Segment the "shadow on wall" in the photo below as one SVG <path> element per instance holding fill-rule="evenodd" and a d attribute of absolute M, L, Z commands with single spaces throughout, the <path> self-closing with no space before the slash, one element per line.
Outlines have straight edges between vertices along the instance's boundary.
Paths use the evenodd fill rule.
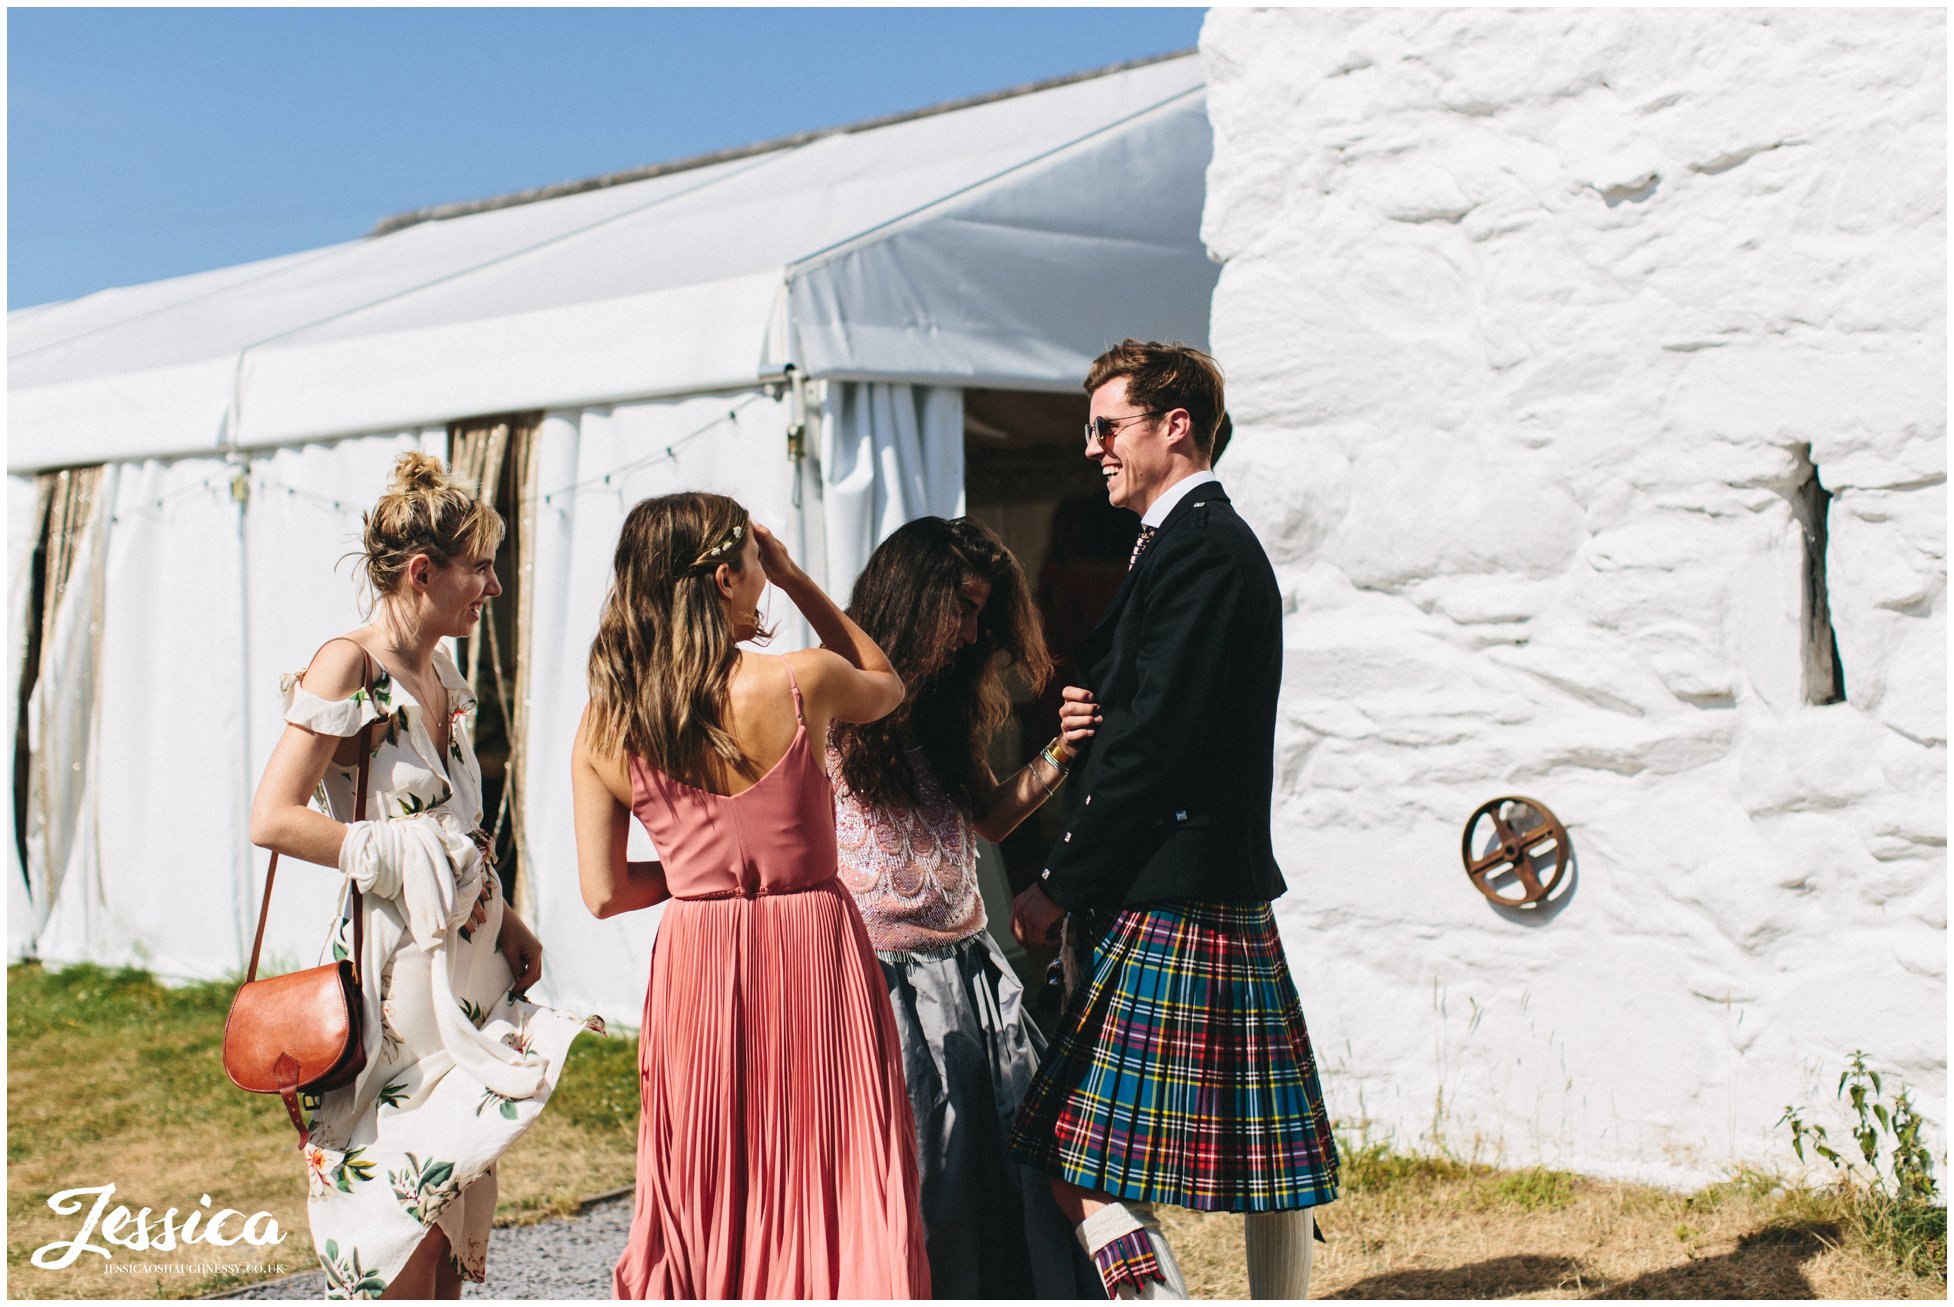
<path fill-rule="evenodd" d="M 1731 1253 L 1697 1259 L 1611 1285 L 1573 1257 L 1520 1254 L 1444 1269 L 1400 1271 L 1361 1280 L 1327 1297 L 1338 1299 L 1454 1298 L 1484 1299 L 1560 1290 L 1564 1296 L 1592 1299 L 1813 1299 L 1817 1296 L 1803 1265 L 1837 1242 L 1841 1233 L 1834 1223 L 1807 1223 L 1773 1225 L 1743 1236 Z"/>
<path fill-rule="evenodd" d="M 1487 899 L 1487 906 L 1496 916 L 1513 923 L 1532 928 L 1543 926 L 1552 921 L 1571 903 L 1578 889 L 1579 877 L 1579 860 L 1570 847 L 1566 855 L 1566 864 L 1560 882 L 1547 898 L 1529 906 L 1521 907 L 1497 904 Z"/>

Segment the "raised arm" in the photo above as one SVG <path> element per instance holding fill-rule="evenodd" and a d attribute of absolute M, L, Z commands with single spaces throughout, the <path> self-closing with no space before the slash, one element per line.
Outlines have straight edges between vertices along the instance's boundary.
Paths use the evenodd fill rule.
<path fill-rule="evenodd" d="M 670 896 L 661 864 L 658 860 L 631 861 L 626 857 L 631 789 L 627 766 L 622 753 L 605 749 L 592 739 L 593 715 L 587 706 L 573 746 L 572 767 L 574 822 L 580 889 L 588 909 L 600 919 L 655 905 Z"/>
<path fill-rule="evenodd" d="M 755 522 L 754 531 L 759 544 L 760 559 L 768 580 L 780 588 L 806 617 L 829 657 L 795 655 L 795 665 L 811 710 L 823 726 L 829 718 L 855 723 L 878 720 L 902 704 L 904 684 L 879 646 L 791 559 L 784 546 L 767 528 Z"/>

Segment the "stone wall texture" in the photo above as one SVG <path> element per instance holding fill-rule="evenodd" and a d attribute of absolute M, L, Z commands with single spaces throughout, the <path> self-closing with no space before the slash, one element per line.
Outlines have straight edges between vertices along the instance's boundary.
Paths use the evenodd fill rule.
<path fill-rule="evenodd" d="M 1778 1115 L 1791 1102 L 1824 1109 L 1851 1049 L 1900 1076 L 1936 1125 L 1946 1124 L 1945 649 L 1945 25 L 1940 11 L 1478 10 L 1213 10 L 1201 35 L 1216 139 L 1203 236 L 1223 266 L 1212 321 L 1238 434 L 1219 472 L 1268 548 L 1291 609 L 1278 755 L 1277 844 L 1291 890 L 1276 906 L 1340 1127 L 1408 1145 L 1686 1184 L 1740 1163 L 1793 1164 Z M 1482 800 L 1535 796 L 1568 824 L 1575 876 L 1547 909 L 1500 910 L 1480 897 L 1461 869 L 1462 825 Z M 1825 623 L 1806 577 L 1811 557 L 1822 575 L 1846 693 L 1829 703 Z"/>

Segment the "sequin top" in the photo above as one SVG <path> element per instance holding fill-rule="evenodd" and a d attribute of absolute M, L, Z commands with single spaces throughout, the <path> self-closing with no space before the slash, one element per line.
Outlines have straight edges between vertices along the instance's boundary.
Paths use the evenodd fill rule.
<path fill-rule="evenodd" d="M 972 821 L 948 797 L 932 775 L 920 749 L 909 749 L 908 756 L 917 777 L 921 804 L 892 814 L 859 805 L 842 780 L 839 754 L 831 746 L 826 750 L 827 769 L 834 784 L 839 877 L 854 897 L 876 951 L 901 952 L 939 948 L 958 943 L 985 929 L 987 919 L 978 881 L 976 838 Z"/>

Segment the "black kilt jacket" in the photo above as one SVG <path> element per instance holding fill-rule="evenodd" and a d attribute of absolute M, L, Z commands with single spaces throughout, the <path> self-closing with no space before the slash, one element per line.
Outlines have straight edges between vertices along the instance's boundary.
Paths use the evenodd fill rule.
<path fill-rule="evenodd" d="M 1104 718 L 1074 766 L 1066 795 L 1066 832 L 1049 854 L 1039 882 L 1049 897 L 1070 911 L 1105 910 L 1176 899 L 1241 902 L 1272 900 L 1286 890 L 1271 845 L 1274 736 L 1282 667 L 1282 605 L 1275 576 L 1263 548 L 1216 481 L 1188 492 L 1167 516 L 1149 547 L 1123 580 L 1101 621 L 1079 646 L 1073 680 L 1094 693 Z"/>

